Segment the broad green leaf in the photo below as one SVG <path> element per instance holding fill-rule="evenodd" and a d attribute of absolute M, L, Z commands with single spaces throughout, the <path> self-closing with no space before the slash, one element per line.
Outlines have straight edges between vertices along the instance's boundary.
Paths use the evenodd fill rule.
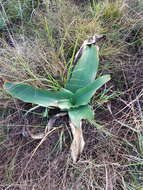
<path fill-rule="evenodd" d="M 15 84 L 7 82 L 4 85 L 4 89 L 11 95 L 14 97 L 19 99 L 25 102 L 36 104 L 41 105 L 39 106 L 47 107 L 51 106 L 58 107 L 62 109 L 68 109 L 72 106 L 71 103 L 72 95 L 73 95 L 70 91 L 62 89 L 63 90 L 55 92 L 51 91 L 44 90 L 37 88 L 35 88 L 30 85 L 26 84 Z"/>
<path fill-rule="evenodd" d="M 72 98 L 72 97 L 74 94 L 69 90 L 64 88 L 60 88 L 59 91 L 60 92 L 61 92 L 66 95 L 67 98 Z"/>
<path fill-rule="evenodd" d="M 90 101 L 90 100 L 97 90 L 107 82 L 110 80 L 110 75 L 105 75 L 101 77 L 100 77 L 93 82 L 91 83 L 87 86 L 76 91 L 75 95 L 74 93 L 73 101 L 75 106 L 85 105 L 89 103 Z"/>
<path fill-rule="evenodd" d="M 96 75 L 98 67 L 99 60 L 98 53 L 98 47 L 94 45 L 90 45 L 92 46 L 85 46 L 85 48 L 83 49 L 81 57 L 79 59 L 76 64 L 71 76 L 68 81 L 66 87 L 66 88 L 74 93 L 79 89 L 84 87 L 95 80 Z"/>
<path fill-rule="evenodd" d="M 89 105 L 84 105 L 86 106 L 81 106 L 77 108 L 70 109 L 68 112 L 71 122 L 72 123 L 78 128 L 80 127 L 80 123 L 82 119 L 93 120 L 94 116 L 94 113 L 92 109 Z"/>

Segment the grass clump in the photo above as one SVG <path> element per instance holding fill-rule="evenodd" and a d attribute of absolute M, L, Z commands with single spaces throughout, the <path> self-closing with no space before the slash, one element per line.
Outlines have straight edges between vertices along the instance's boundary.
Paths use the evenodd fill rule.
<path fill-rule="evenodd" d="M 0 29 L 6 30 L 11 27 L 13 30 L 15 25 L 21 25 L 25 23 L 30 21 L 32 14 L 38 5 L 38 1 L 33 1 L 21 0 L 23 1 L 15 0 L 8 1 L 10 0 L 1 2 L 0 6 L 1 8 L 1 16 L 0 14 L 1 22 Z"/>

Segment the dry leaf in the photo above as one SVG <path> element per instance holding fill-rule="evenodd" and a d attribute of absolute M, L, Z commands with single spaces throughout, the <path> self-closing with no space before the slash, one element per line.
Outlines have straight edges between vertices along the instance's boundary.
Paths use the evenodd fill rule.
<path fill-rule="evenodd" d="M 70 148 L 71 150 L 71 155 L 74 162 L 76 162 L 79 157 L 79 156 L 82 152 L 85 144 L 83 137 L 82 129 L 81 124 L 82 126 L 82 121 L 80 124 L 80 128 L 78 128 L 72 123 L 70 123 L 70 125 L 72 132 L 73 136 L 73 140 Z"/>

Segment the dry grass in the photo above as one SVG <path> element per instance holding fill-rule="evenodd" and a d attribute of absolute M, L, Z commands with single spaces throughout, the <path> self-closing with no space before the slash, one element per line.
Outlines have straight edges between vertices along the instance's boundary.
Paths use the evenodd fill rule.
<path fill-rule="evenodd" d="M 143 130 L 142 126 L 143 70 L 142 62 L 143 54 L 143 29 L 142 25 L 143 9 L 141 0 L 137 2 L 119 1 L 95 1 L 95 4 L 86 3 L 80 4 L 82 2 L 75 3 L 68 1 L 62 1 L 58 0 L 54 2 L 44 0 L 34 8 L 30 15 L 30 19 L 27 23 L 21 19 L 20 23 L 13 19 L 14 30 L 11 31 L 8 26 L 2 34 L 0 41 L 0 76 L 12 81 L 25 81 L 44 88 L 56 86 L 64 86 L 66 78 L 67 67 L 68 63 L 84 40 L 96 33 L 101 34 L 105 34 L 106 38 L 100 44 L 100 71 L 111 74 L 112 80 L 104 90 L 110 89 L 106 95 L 101 101 L 96 100 L 97 94 L 93 102 L 95 112 L 95 126 L 84 121 L 83 126 L 84 137 L 86 142 L 86 146 L 82 155 L 77 163 L 73 164 L 70 156 L 69 149 L 71 141 L 71 134 L 68 125 L 67 118 L 57 122 L 57 126 L 64 124 L 65 127 L 58 128 L 50 134 L 44 142 L 36 141 L 26 138 L 21 135 L 22 127 L 28 125 L 32 131 L 42 131 L 47 122 L 47 118 L 43 118 L 41 114 L 44 110 L 39 108 L 26 116 L 24 116 L 25 112 L 31 108 L 31 104 L 24 104 L 7 96 L 4 91 L 0 91 L 0 165 L 0 189 L 5 190 L 110 190 L 142 190 L 143 184 Z M 119 90 L 120 96 L 116 95 Z M 53 115 L 53 111 L 49 114 Z"/>

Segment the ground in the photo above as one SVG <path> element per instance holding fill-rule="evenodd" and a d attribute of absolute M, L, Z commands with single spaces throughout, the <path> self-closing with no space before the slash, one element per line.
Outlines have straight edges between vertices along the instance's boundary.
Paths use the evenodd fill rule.
<path fill-rule="evenodd" d="M 98 74 L 111 74 L 111 81 L 96 93 L 91 103 L 95 113 L 95 120 L 92 124 L 87 121 L 83 121 L 83 133 L 86 144 L 84 150 L 77 163 L 73 163 L 70 153 L 70 146 L 72 139 L 67 116 L 56 121 L 56 128 L 43 142 L 22 136 L 22 130 L 25 125 L 34 133 L 43 131 L 48 121 L 48 117 L 43 117 L 44 108 L 39 108 L 24 115 L 33 105 L 25 103 L 10 96 L 4 91 L 1 84 L 0 95 L 0 185 L 0 189 L 5 190 L 102 190 L 143 190 L 143 130 L 142 126 L 143 86 L 143 28 L 142 24 L 143 16 L 143 4 L 141 0 L 125 1 L 118 0 L 112 1 L 66 1 L 54 0 L 56 1 L 41 0 L 33 1 L 23 0 L 19 1 L 15 0 L 7 0 L 0 3 L 1 12 L 0 17 L 0 77 L 8 81 L 29 83 L 37 87 L 46 88 L 65 86 L 68 64 L 73 58 L 75 54 L 85 40 L 96 34 L 102 34 L 106 36 L 99 44 L 100 64 Z M 61 111 L 57 109 L 49 112 L 49 118 Z"/>

